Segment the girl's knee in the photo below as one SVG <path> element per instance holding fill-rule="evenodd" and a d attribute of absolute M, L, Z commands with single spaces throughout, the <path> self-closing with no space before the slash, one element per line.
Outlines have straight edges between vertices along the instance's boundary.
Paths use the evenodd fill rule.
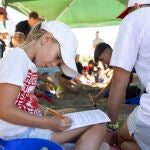
<path fill-rule="evenodd" d="M 95 129 L 98 129 L 103 131 L 106 132 L 106 126 L 103 122 L 102 124 L 98 124 L 94 125 Z"/>
<path fill-rule="evenodd" d="M 134 148 L 134 143 L 132 142 L 126 141 L 122 143 L 121 144 L 120 146 L 121 150 L 133 150 Z"/>
<path fill-rule="evenodd" d="M 124 142 L 120 144 L 120 146 L 121 150 L 127 150 L 127 142 Z"/>
<path fill-rule="evenodd" d="M 96 133 L 101 135 L 102 136 L 106 136 L 106 130 L 107 132 L 106 127 L 106 125 L 104 124 L 95 124 L 97 125 L 93 125 L 92 128 L 94 129 L 95 135 Z"/>
<path fill-rule="evenodd" d="M 127 141 L 123 142 L 120 146 L 121 150 L 141 150 L 139 146 L 134 142 L 130 141 Z"/>

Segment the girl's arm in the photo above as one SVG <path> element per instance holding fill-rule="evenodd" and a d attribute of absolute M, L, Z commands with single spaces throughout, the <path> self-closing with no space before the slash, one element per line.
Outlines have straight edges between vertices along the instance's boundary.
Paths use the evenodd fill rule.
<path fill-rule="evenodd" d="M 15 105 L 16 99 L 18 95 L 20 90 L 20 86 L 17 86 L 12 84 L 4 83 L 0 83 L 0 118 L 5 121 L 16 124 L 25 126 L 36 127 L 40 128 L 51 129 L 55 131 L 62 131 L 67 128 L 71 126 L 71 121 L 69 118 L 61 119 L 60 118 L 55 116 L 51 116 L 43 117 L 34 115 L 20 109 Z"/>

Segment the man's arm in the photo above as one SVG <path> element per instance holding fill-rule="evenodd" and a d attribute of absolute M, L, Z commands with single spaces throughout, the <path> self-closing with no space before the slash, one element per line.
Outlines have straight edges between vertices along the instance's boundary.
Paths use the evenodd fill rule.
<path fill-rule="evenodd" d="M 118 67 L 114 67 L 114 70 L 112 79 L 112 83 L 110 88 L 110 92 L 108 100 L 108 116 L 109 116 L 111 120 L 111 124 L 116 124 L 118 120 L 120 110 L 121 106 L 125 99 L 126 89 L 129 82 L 130 74 L 131 73 L 123 69 Z"/>

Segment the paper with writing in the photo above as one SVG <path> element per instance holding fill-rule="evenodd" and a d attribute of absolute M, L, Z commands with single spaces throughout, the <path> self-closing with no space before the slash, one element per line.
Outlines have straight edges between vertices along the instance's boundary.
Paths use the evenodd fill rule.
<path fill-rule="evenodd" d="M 95 124 L 101 123 L 110 122 L 110 120 L 108 116 L 102 111 L 98 109 L 94 110 L 90 110 L 86 111 L 76 112 L 65 114 L 65 116 L 67 116 L 71 118 L 72 120 L 72 126 L 67 130 L 69 130 L 81 127 L 90 125 Z"/>

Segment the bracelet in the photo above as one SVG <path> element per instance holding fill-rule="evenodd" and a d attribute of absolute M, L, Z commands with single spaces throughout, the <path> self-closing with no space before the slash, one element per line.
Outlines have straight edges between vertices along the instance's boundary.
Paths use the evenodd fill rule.
<path fill-rule="evenodd" d="M 49 109 L 45 109 L 44 114 L 43 116 L 47 116 L 48 110 Z"/>
<path fill-rule="evenodd" d="M 119 123 L 117 122 L 116 124 L 112 124 L 108 122 L 109 123 L 106 123 L 108 129 L 115 130 L 119 129 Z"/>

